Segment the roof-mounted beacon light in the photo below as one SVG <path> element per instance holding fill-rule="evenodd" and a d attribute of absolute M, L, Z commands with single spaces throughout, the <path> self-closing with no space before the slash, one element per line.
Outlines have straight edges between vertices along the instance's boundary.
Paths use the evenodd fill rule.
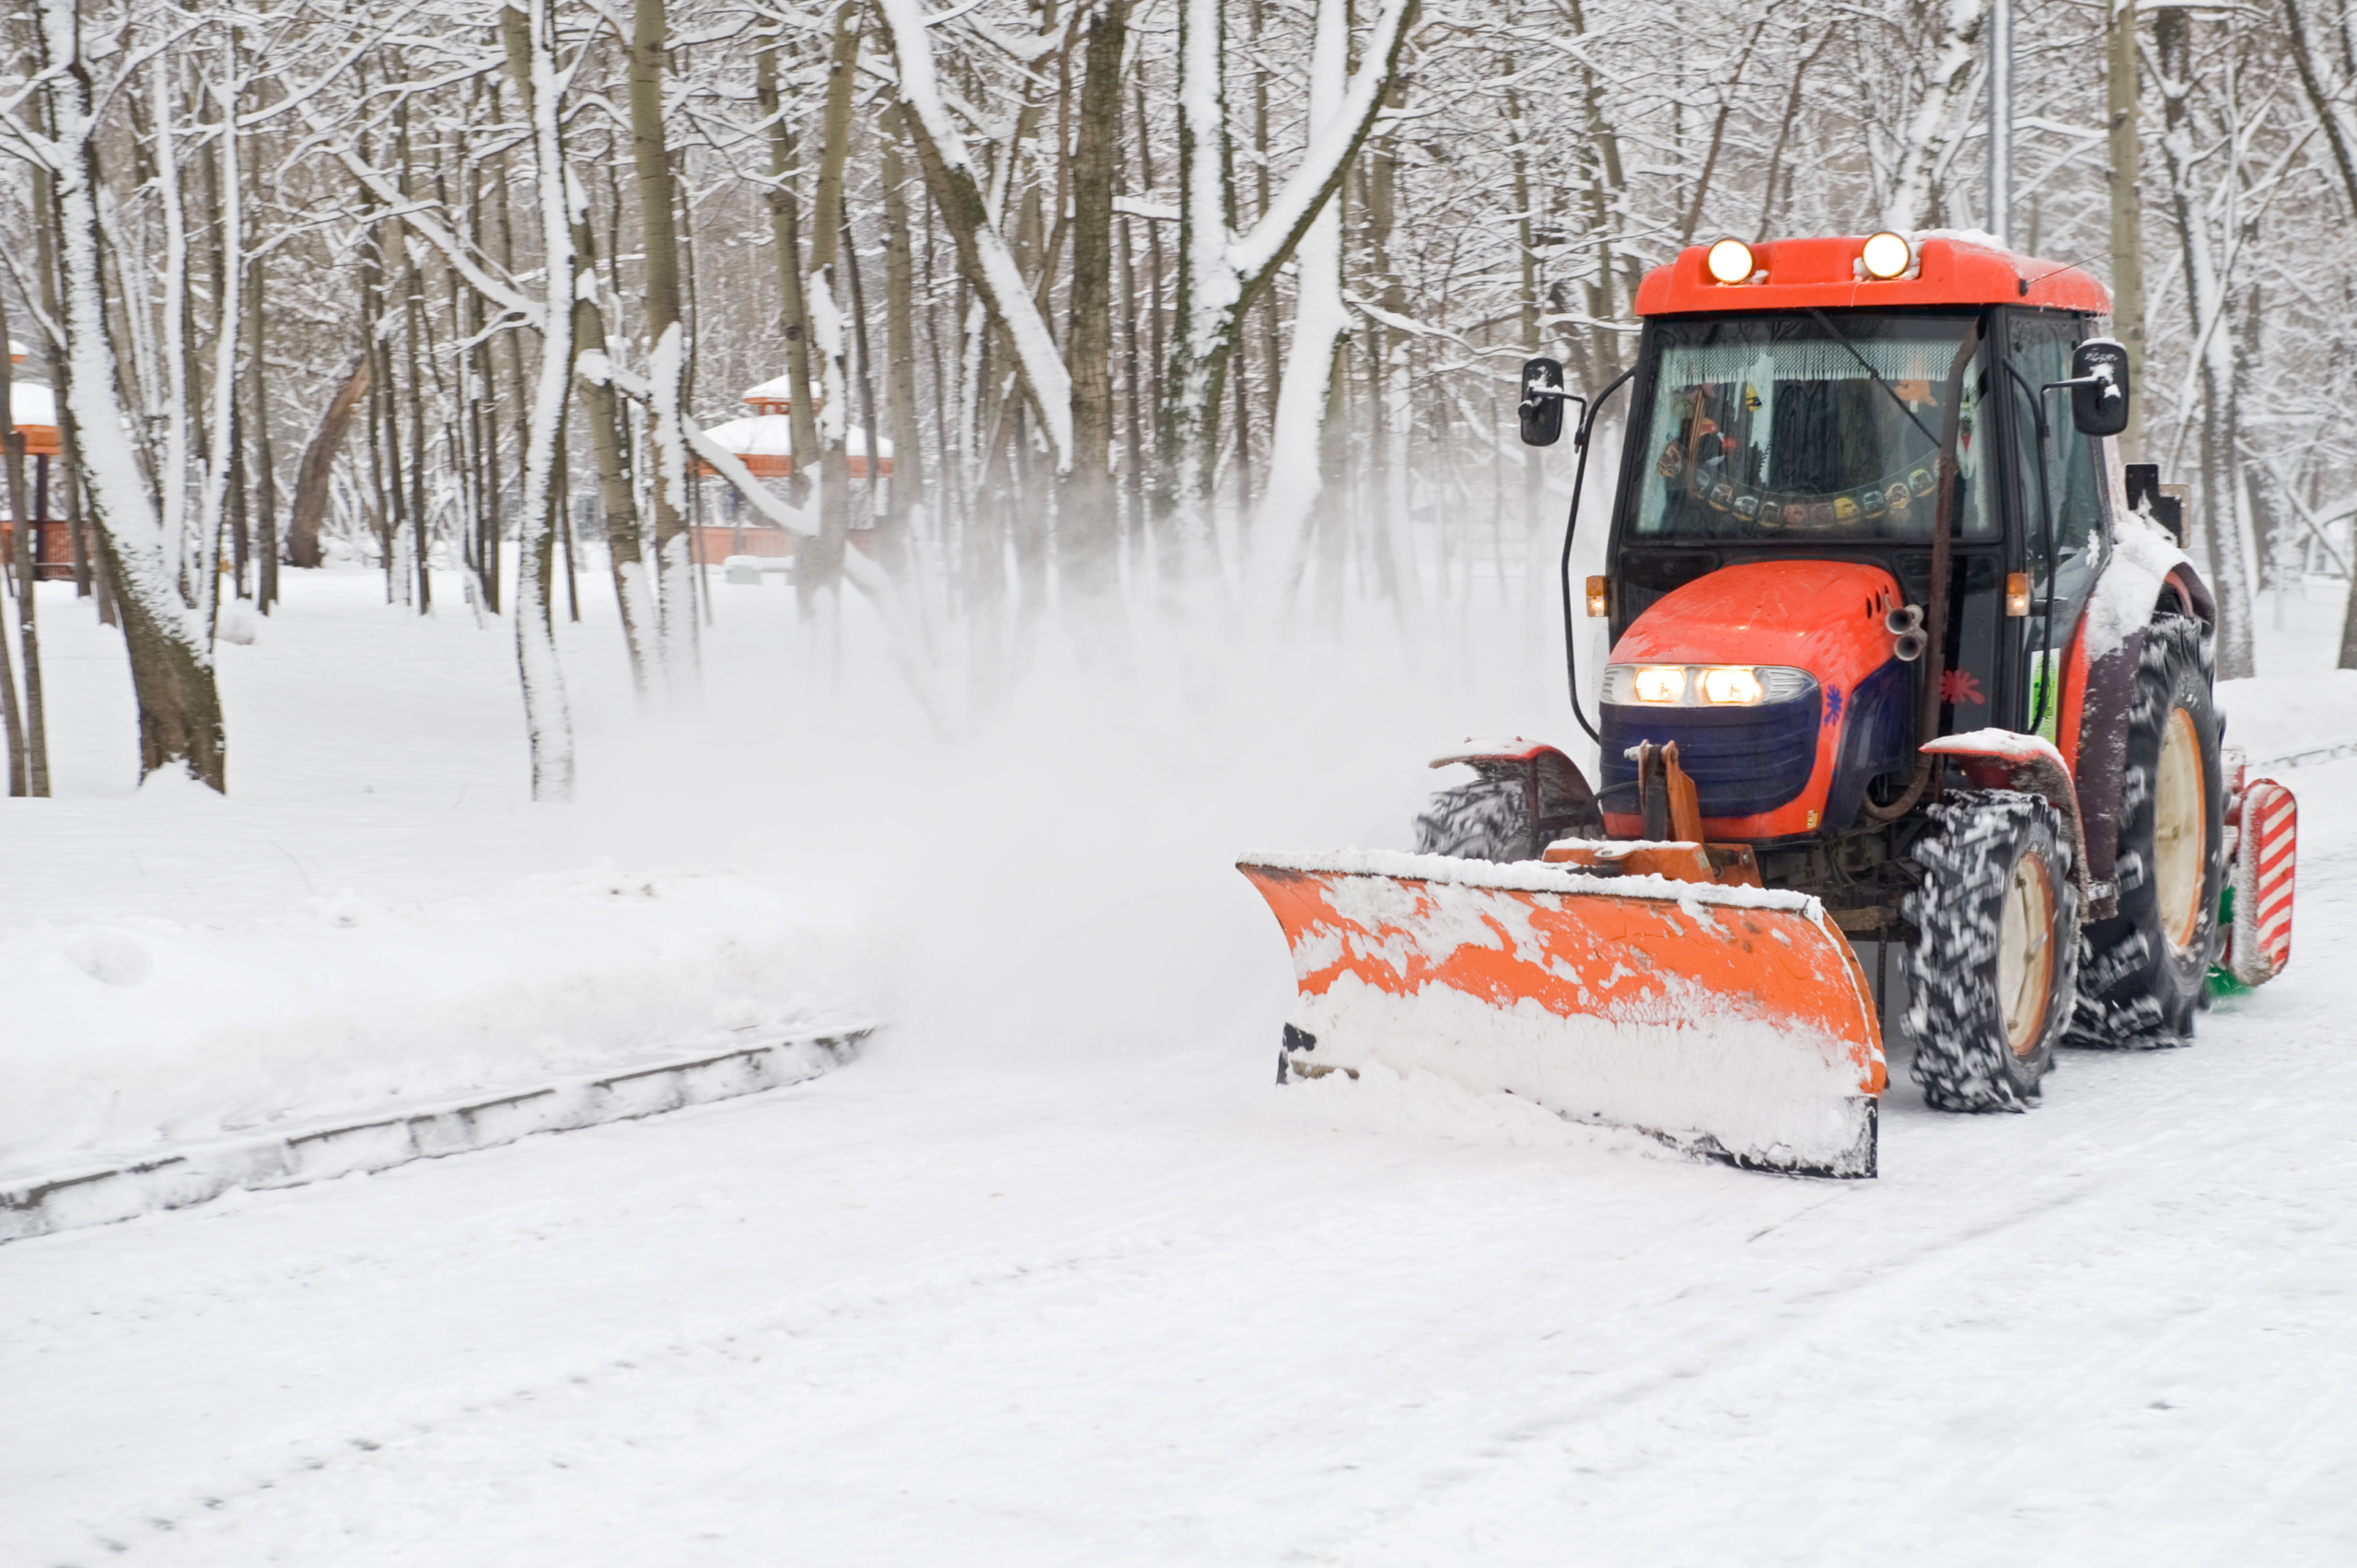
<path fill-rule="evenodd" d="M 1750 247 L 1739 239 L 1728 238 L 1715 242 L 1707 252 L 1706 264 L 1711 275 L 1721 285 L 1736 285 L 1748 281 L 1755 273 L 1754 257 Z"/>
<path fill-rule="evenodd" d="M 1903 235 L 1883 230 L 1868 238 L 1864 244 L 1862 261 L 1865 272 L 1876 280 L 1889 280 L 1902 275 L 1913 262 L 1912 248 Z"/>

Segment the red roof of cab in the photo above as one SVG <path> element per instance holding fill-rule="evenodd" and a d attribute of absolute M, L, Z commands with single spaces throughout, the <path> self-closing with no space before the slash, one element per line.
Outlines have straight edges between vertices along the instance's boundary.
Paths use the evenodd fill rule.
<path fill-rule="evenodd" d="M 1673 261 L 1648 272 L 1637 292 L 1636 313 L 1643 316 L 1724 311 L 2014 304 L 2108 315 L 2112 305 L 2106 286 L 2076 266 L 2042 261 L 1955 238 L 1926 235 L 1917 239 L 1918 276 L 1879 281 L 1857 275 L 1865 237 L 1789 238 L 1754 245 L 1755 274 L 1765 272 L 1764 281 L 1722 285 L 1706 269 L 1707 246 L 1689 247 Z"/>

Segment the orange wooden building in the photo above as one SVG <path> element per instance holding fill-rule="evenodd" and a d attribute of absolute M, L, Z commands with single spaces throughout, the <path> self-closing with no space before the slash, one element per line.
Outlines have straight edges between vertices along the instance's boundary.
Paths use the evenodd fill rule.
<path fill-rule="evenodd" d="M 10 413 L 15 429 L 24 437 L 26 455 L 32 459 L 29 482 L 36 575 L 48 580 L 73 576 L 73 552 L 70 525 L 64 519 L 52 517 L 53 466 L 63 450 L 54 394 L 49 387 L 11 379 Z M 17 546 L 15 519 L 0 516 L 0 547 L 13 562 Z M 20 366 L 25 356 L 22 347 L 10 343 L 11 361 Z M 0 487 L 0 510 L 8 505 L 5 489 Z"/>
<path fill-rule="evenodd" d="M 738 457 L 754 477 L 766 481 L 784 480 L 795 471 L 789 379 L 782 376 L 748 390 L 741 399 L 754 411 L 749 415 L 708 427 L 706 433 L 718 446 Z M 729 555 L 784 557 L 792 555 L 794 536 L 770 523 L 727 486 L 717 498 L 725 520 L 708 522 L 692 529 L 693 558 L 698 564 L 717 563 Z M 853 426 L 845 434 L 849 476 L 853 480 L 865 480 L 870 474 L 868 432 Z M 890 442 L 878 441 L 875 475 L 888 480 L 894 465 Z M 715 470 L 708 464 L 699 464 L 699 477 L 714 476 Z"/>

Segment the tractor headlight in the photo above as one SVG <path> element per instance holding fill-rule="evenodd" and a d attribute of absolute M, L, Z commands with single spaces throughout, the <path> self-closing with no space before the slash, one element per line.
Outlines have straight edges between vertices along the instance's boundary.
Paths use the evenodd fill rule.
<path fill-rule="evenodd" d="M 1756 705 L 1763 700 L 1764 687 L 1756 669 L 1750 667 L 1731 666 L 1708 668 L 1700 672 L 1700 693 L 1704 703 L 1725 705 Z"/>
<path fill-rule="evenodd" d="M 1722 285 L 1743 284 L 1755 274 L 1754 254 L 1747 245 L 1737 239 L 1730 238 L 1719 240 L 1711 247 L 1706 256 L 1706 265 L 1712 276 Z"/>
<path fill-rule="evenodd" d="M 1639 667 L 1632 671 L 1629 684 L 1631 695 L 1638 702 L 1663 704 L 1679 703 L 1685 699 L 1686 673 L 1682 667 L 1671 666 Z"/>
<path fill-rule="evenodd" d="M 1905 273 L 1913 261 L 1912 248 L 1905 238 L 1893 232 L 1884 231 L 1871 236 L 1863 246 L 1862 261 L 1865 271 L 1876 280 L 1893 280 Z"/>
<path fill-rule="evenodd" d="M 1605 703 L 1660 706 L 1757 706 L 1805 697 L 1816 683 L 1809 672 L 1794 667 L 1724 665 L 1647 665 L 1616 664 L 1606 667 L 1601 695 Z"/>

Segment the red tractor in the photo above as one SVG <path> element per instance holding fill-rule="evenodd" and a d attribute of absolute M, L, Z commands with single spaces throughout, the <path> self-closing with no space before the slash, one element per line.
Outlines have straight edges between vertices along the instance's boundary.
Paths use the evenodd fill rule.
<path fill-rule="evenodd" d="M 2117 452 L 2131 397 L 2125 350 L 2101 334 L 2109 296 L 2087 273 L 1949 237 L 1883 235 L 1694 247 L 1643 280 L 1637 366 L 1590 398 L 1568 392 L 1554 360 L 1527 365 L 1521 437 L 1549 446 L 1576 408 L 1573 525 L 1598 412 L 1626 385 L 1631 398 L 1603 572 L 1574 593 L 1567 528 L 1562 584 L 1573 715 L 1601 754 L 1593 782 L 1559 749 L 1515 742 L 1444 758 L 1475 772 L 1420 819 L 1418 855 L 1255 856 L 1241 866 L 1267 896 L 1293 947 L 1302 1000 L 1284 1033 L 1281 1077 L 1387 1063 L 1528 1096 L 1570 1116 L 1632 1125 L 1738 1163 L 1840 1175 L 1872 1174 L 1884 1072 L 1878 996 L 1850 943 L 1910 953 L 1914 1078 L 1940 1109 L 2022 1109 L 2035 1104 L 2059 1043 L 2139 1049 L 2187 1041 L 2229 928 L 2228 968 L 2247 984 L 2270 977 L 2288 957 L 2293 810 L 2289 792 L 2228 764 L 2212 687 L 2212 595 L 2182 551 L 2182 502 Z M 1578 669 L 1581 603 L 1611 639 L 1601 670 Z"/>

